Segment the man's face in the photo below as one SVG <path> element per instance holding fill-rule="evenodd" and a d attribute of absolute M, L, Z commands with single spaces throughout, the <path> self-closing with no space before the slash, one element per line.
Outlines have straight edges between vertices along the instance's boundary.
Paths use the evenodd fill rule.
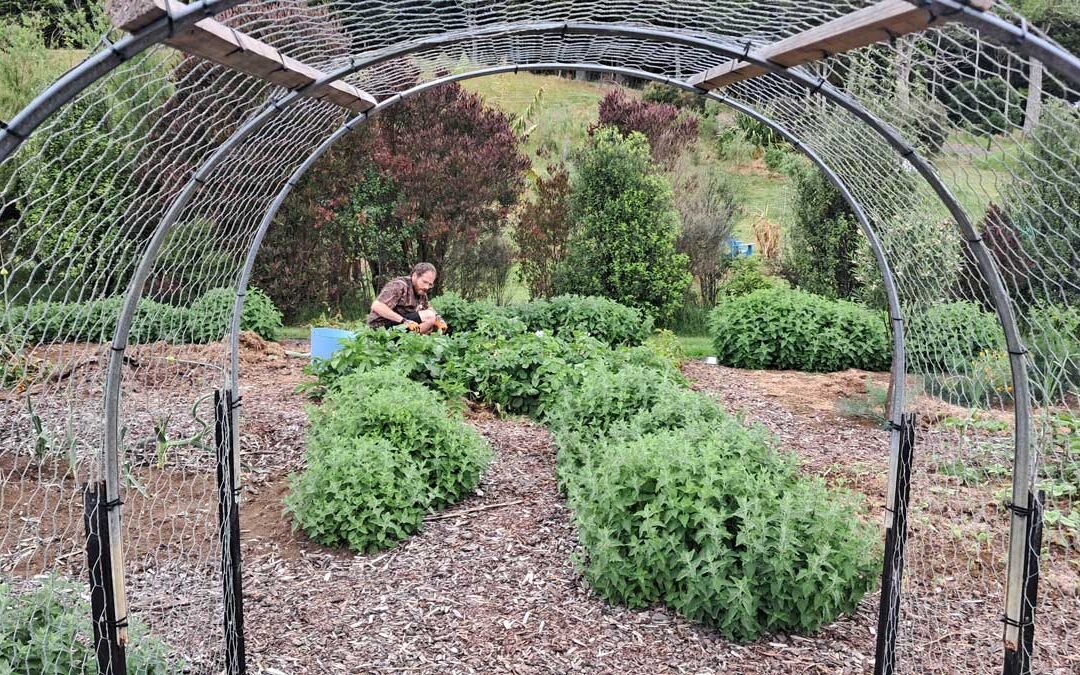
<path fill-rule="evenodd" d="M 413 284 L 417 291 L 425 294 L 429 292 L 434 285 L 436 280 L 436 272 L 427 272 L 418 276 L 413 276 Z"/>

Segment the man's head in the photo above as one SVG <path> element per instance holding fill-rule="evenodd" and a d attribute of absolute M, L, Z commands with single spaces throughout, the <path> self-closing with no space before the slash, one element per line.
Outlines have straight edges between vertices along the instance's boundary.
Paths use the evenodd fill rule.
<path fill-rule="evenodd" d="M 429 292 L 434 285 L 436 280 L 437 274 L 435 267 L 430 263 L 422 262 L 415 265 L 411 273 L 411 278 L 414 288 L 419 292 L 425 294 Z"/>

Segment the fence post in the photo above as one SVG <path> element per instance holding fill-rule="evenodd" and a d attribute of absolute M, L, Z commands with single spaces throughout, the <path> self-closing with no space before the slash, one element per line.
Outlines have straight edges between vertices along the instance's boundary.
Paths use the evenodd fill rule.
<path fill-rule="evenodd" d="M 215 437 L 217 452 L 217 477 L 219 492 L 218 508 L 223 590 L 226 669 L 227 675 L 244 675 L 246 671 L 240 541 L 239 512 L 237 502 L 239 494 L 237 475 L 237 452 L 234 430 L 236 404 L 229 389 L 215 391 Z"/>
<path fill-rule="evenodd" d="M 96 656 L 100 675 L 127 675 L 126 650 L 118 638 L 118 628 L 126 624 L 126 616 L 117 621 L 114 597 L 114 581 L 112 577 L 110 534 L 108 523 L 108 512 L 110 508 L 118 508 L 119 504 L 109 504 L 105 498 L 106 490 L 104 481 L 92 485 L 88 483 L 83 486 L 84 506 L 84 523 L 87 539 L 86 547 L 91 597 L 91 615 Z"/>
<path fill-rule="evenodd" d="M 1006 644 L 1003 675 L 1031 675 L 1031 658 L 1034 640 L 1034 618 L 1040 569 L 1039 557 L 1041 552 L 1043 528 L 1043 505 L 1045 498 L 1045 491 L 1040 490 L 1037 497 L 1033 493 L 1029 493 L 1029 503 L 1025 510 L 1010 505 L 1011 509 L 1027 517 L 1026 531 L 1027 553 L 1024 563 L 1023 573 L 1024 583 L 1024 601 L 1019 619 L 1015 619 L 1006 615 L 1003 620 L 1007 623 L 1018 627 L 1021 640 L 1020 644 Z"/>
<path fill-rule="evenodd" d="M 895 668 L 895 650 L 899 621 L 899 611 L 907 529 L 907 511 L 910 489 L 914 436 L 915 414 L 902 414 L 899 430 L 899 449 L 897 463 L 897 477 L 893 499 L 894 508 L 892 513 L 887 513 L 887 521 L 877 636 L 874 675 L 893 675 Z"/>

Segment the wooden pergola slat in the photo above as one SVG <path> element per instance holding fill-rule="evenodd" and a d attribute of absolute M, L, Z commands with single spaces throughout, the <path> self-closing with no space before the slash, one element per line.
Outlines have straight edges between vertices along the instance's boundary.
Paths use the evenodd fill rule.
<path fill-rule="evenodd" d="M 926 29 L 934 18 L 929 7 L 918 7 L 905 0 L 882 0 L 874 4 L 785 39 L 752 51 L 752 56 L 786 67 L 797 66 L 830 56 Z M 735 59 L 691 77 L 690 83 L 703 89 L 711 90 L 767 73 L 763 67 Z M 971 6 L 984 11 L 990 8 L 993 0 L 970 0 Z"/>
<path fill-rule="evenodd" d="M 166 41 L 168 45 L 185 52 L 290 89 L 303 87 L 327 78 L 325 73 L 285 55 L 272 46 L 233 29 L 213 19 L 204 19 Z M 170 5 L 174 10 L 184 6 L 176 0 L 109 0 L 106 8 L 114 24 L 125 31 L 134 32 L 165 16 Z M 378 103 L 373 96 L 343 81 L 334 81 L 309 93 L 314 98 L 322 99 L 358 113 L 370 110 Z"/>

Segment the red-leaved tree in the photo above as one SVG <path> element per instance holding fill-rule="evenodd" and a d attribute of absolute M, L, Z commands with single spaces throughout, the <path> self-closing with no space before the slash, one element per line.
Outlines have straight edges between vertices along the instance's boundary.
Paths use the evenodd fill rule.
<path fill-rule="evenodd" d="M 548 167 L 548 177 L 538 177 L 535 183 L 535 199 L 524 202 L 512 230 L 512 237 L 518 249 L 519 272 L 532 297 L 550 297 L 553 293 L 553 273 L 567 253 L 567 242 L 572 222 L 570 211 L 570 186 L 569 173 L 565 165 L 561 164 Z"/>
<path fill-rule="evenodd" d="M 697 138 L 699 121 L 697 116 L 683 111 L 671 104 L 650 102 L 631 99 L 619 88 L 608 93 L 599 103 L 599 121 L 596 127 L 613 126 L 619 129 L 624 137 L 635 131 L 641 132 L 648 139 L 653 159 L 666 166 L 670 166 L 680 153 Z"/>
<path fill-rule="evenodd" d="M 524 172 L 530 165 L 529 159 L 521 152 L 518 138 L 511 128 L 509 118 L 501 112 L 485 106 L 480 96 L 467 92 L 454 82 L 429 91 L 387 111 L 375 123 L 371 155 L 381 172 L 396 185 L 402 196 L 394 211 L 405 226 L 419 226 L 415 257 L 432 263 L 441 270 L 449 259 L 467 259 L 463 255 L 450 255 L 456 247 L 471 247 L 484 238 L 496 236 L 511 207 L 516 203 L 525 186 Z"/>

